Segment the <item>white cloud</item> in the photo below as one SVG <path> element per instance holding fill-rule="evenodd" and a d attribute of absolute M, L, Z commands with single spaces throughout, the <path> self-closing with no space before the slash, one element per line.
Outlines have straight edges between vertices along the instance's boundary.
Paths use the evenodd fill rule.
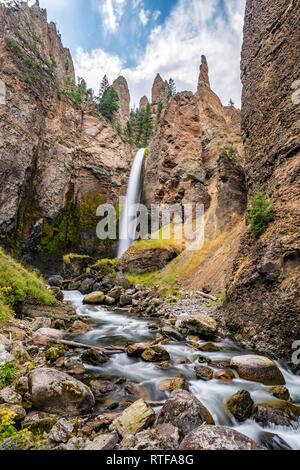
<path fill-rule="evenodd" d="M 116 33 L 118 29 L 121 19 L 124 13 L 126 4 L 126 0 L 94 0 L 93 2 L 96 8 L 100 14 L 102 18 L 103 24 L 106 29 L 108 33 Z"/>
<path fill-rule="evenodd" d="M 141 22 L 144 26 L 146 26 L 149 20 L 149 19 L 151 12 L 142 8 L 139 13 L 139 18 Z"/>
<path fill-rule="evenodd" d="M 116 77 L 120 75 L 123 65 L 121 59 L 117 56 L 111 55 L 100 49 L 93 50 L 89 53 L 84 51 L 79 47 L 76 52 L 75 65 L 77 75 L 85 79 L 89 87 L 93 88 L 96 94 L 98 93 L 101 81 L 105 73 L 111 83 Z"/>
<path fill-rule="evenodd" d="M 134 67 L 121 70 L 122 66 L 121 58 L 107 54 L 101 49 L 93 51 L 89 54 L 82 51 L 77 55 L 76 65 L 78 74 L 86 78 L 90 86 L 99 81 L 106 71 L 113 80 L 120 72 L 127 78 L 131 92 L 133 103 L 138 104 L 140 97 L 145 94 L 150 97 L 152 83 L 157 71 L 166 79 L 174 77 L 178 90 L 196 90 L 200 63 L 202 54 L 206 55 L 209 63 L 211 84 L 213 89 L 226 105 L 231 97 L 236 104 L 240 104 L 241 87 L 240 78 L 240 51 L 242 40 L 242 32 L 245 0 L 226 0 L 225 6 L 227 15 L 225 16 L 218 0 L 180 0 L 164 24 L 156 27 L 151 32 L 146 50 L 138 64 Z M 88 69 L 88 77 L 84 73 L 84 69 Z"/>

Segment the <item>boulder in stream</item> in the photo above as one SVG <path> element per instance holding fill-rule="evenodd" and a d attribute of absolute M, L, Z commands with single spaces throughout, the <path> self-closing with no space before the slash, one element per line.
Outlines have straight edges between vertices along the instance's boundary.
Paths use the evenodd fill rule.
<path fill-rule="evenodd" d="M 300 407 L 294 405 L 288 402 L 281 400 L 273 400 L 273 401 L 261 403 L 257 404 L 254 409 L 254 417 L 255 421 L 264 426 L 267 426 L 271 424 L 278 426 L 289 426 L 298 425 L 300 417 Z"/>
<path fill-rule="evenodd" d="M 242 422 L 246 420 L 251 417 L 253 411 L 253 407 L 254 403 L 249 392 L 245 390 L 240 390 L 233 395 L 226 401 L 226 405 L 231 414 L 239 421 Z"/>
<path fill-rule="evenodd" d="M 176 390 L 183 390 L 187 388 L 187 386 L 186 381 L 184 377 L 176 377 L 174 378 L 166 379 L 159 385 L 159 389 L 162 391 L 167 391 L 172 392 Z"/>
<path fill-rule="evenodd" d="M 206 381 L 208 381 L 213 379 L 213 370 L 209 367 L 201 365 L 196 365 L 195 367 L 195 371 L 197 378 Z"/>
<path fill-rule="evenodd" d="M 265 357 L 257 355 L 245 355 L 243 356 L 236 356 L 231 359 L 231 367 L 236 370 L 240 378 L 247 380 L 256 382 L 261 383 L 265 385 L 285 385 L 285 380 L 280 370 L 276 364 L 271 360 Z"/>
<path fill-rule="evenodd" d="M 152 346 L 145 350 L 142 354 L 142 359 L 147 362 L 163 362 L 168 361 L 170 360 L 170 356 L 168 352 L 164 349 L 158 346 Z"/>
<path fill-rule="evenodd" d="M 194 395 L 187 391 L 183 390 L 179 390 L 172 393 L 171 397 L 165 402 L 156 420 L 156 425 L 169 423 L 178 428 L 181 436 L 183 437 L 199 426 L 204 423 L 209 424 L 214 424 L 213 417 L 209 411 Z"/>
<path fill-rule="evenodd" d="M 201 426 L 194 430 L 185 437 L 179 448 L 181 450 L 247 450 L 262 450 L 262 447 L 252 440 L 251 439 L 232 428 L 223 426 L 208 426 Z"/>
<path fill-rule="evenodd" d="M 95 401 L 94 397 L 90 389 L 83 383 L 63 372 L 48 368 L 37 368 L 31 372 L 30 377 L 31 390 L 33 407 L 38 410 L 58 414 L 64 416 L 76 416 L 89 411 L 93 408 Z"/>
<path fill-rule="evenodd" d="M 87 295 L 83 298 L 83 302 L 84 304 L 97 305 L 102 305 L 105 299 L 105 294 L 101 291 L 95 291 L 97 292 L 93 292 Z"/>

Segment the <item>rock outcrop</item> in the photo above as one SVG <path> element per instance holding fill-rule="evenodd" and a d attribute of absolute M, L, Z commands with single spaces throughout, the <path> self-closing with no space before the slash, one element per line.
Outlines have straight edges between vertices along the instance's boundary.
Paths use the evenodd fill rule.
<path fill-rule="evenodd" d="M 130 94 L 127 81 L 123 76 L 120 76 L 113 82 L 112 86 L 117 92 L 119 97 L 120 103 L 120 107 L 116 117 L 116 120 L 120 123 L 122 127 L 125 127 L 129 119 L 130 115 Z"/>
<path fill-rule="evenodd" d="M 300 287 L 300 213 L 299 209 L 300 199 L 300 106 L 294 95 L 294 85 L 300 76 L 300 50 L 298 46 L 300 39 L 300 31 L 298 26 L 300 18 L 300 5 L 298 1 L 280 0 L 248 0 L 246 8 L 245 31 L 241 65 L 243 86 L 242 109 L 242 128 L 246 154 L 245 163 L 249 193 L 249 206 L 254 188 L 258 186 L 272 199 L 275 215 L 274 220 L 260 238 L 255 239 L 248 230 L 243 238 L 239 252 L 234 264 L 234 270 L 227 289 L 227 301 L 222 315 L 224 324 L 232 333 L 237 341 L 261 352 L 268 352 L 291 362 L 293 351 L 292 346 L 294 341 L 300 339 L 300 298 L 298 294 Z"/>
<path fill-rule="evenodd" d="M 245 176 L 243 168 L 244 154 L 240 131 L 240 111 L 232 107 L 223 106 L 219 98 L 209 87 L 208 65 L 206 59 L 203 55 L 197 93 L 187 92 L 178 93 L 167 101 L 161 118 L 159 127 L 150 146 L 145 175 L 144 193 L 146 205 L 157 204 L 203 204 L 205 209 L 206 230 L 205 237 L 209 243 L 206 252 L 198 264 L 194 260 L 195 253 L 191 254 L 189 261 L 185 252 L 171 269 L 179 268 L 186 272 L 186 282 L 179 272 L 179 279 L 187 289 L 197 289 L 208 283 L 212 285 L 215 293 L 225 289 L 225 282 L 229 277 L 243 227 L 240 222 L 243 218 L 246 206 L 246 193 Z M 157 101 L 159 94 L 157 90 L 162 90 L 164 81 L 157 77 L 153 100 Z M 196 270 L 187 273 L 186 265 L 197 264 Z"/>
<path fill-rule="evenodd" d="M 141 108 L 146 108 L 149 103 L 149 101 L 147 97 L 145 96 L 143 96 L 140 100 L 139 106 L 139 110 L 143 109 Z"/>
<path fill-rule="evenodd" d="M 167 82 L 164 81 L 160 75 L 158 73 L 154 81 L 152 89 L 152 104 L 153 106 L 157 106 L 160 100 L 164 103 L 166 103 L 168 98 L 169 90 Z"/>
<path fill-rule="evenodd" d="M 74 69 L 69 50 L 64 48 L 54 23 L 47 24 L 47 13 L 37 5 L 30 7 L 24 2 L 20 7 L 9 8 L 0 3 L 0 45 L 1 77 L 6 89 L 6 104 L 0 106 L 0 142 L 1 150 L 0 173 L 0 232 L 5 246 L 30 255 L 28 260 L 33 262 L 51 254 L 74 249 L 87 253 L 101 253 L 103 246 L 96 237 L 96 207 L 106 201 L 116 204 L 119 196 L 126 192 L 127 174 L 129 167 L 130 151 L 109 124 L 99 116 L 93 103 L 89 101 L 84 92 L 76 87 Z"/>

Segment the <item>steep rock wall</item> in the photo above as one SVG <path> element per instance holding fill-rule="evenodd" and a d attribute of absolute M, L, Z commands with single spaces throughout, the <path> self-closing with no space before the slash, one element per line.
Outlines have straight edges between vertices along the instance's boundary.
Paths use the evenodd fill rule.
<path fill-rule="evenodd" d="M 243 238 L 240 250 L 235 261 L 233 274 L 227 288 L 227 299 L 222 315 L 223 324 L 234 336 L 237 341 L 262 352 L 268 352 L 291 362 L 293 342 L 300 339 L 300 152 L 300 105 L 293 98 L 293 83 L 300 79 L 300 5 L 298 0 L 247 0 L 242 65 L 243 96 L 242 101 L 242 125 L 246 156 L 246 171 L 249 190 L 249 206 L 254 188 L 258 186 L 270 196 L 274 206 L 275 218 L 263 235 L 257 241 L 251 234 L 249 229 Z"/>
<path fill-rule="evenodd" d="M 0 3 L 0 49 L 1 79 L 6 89 L 6 105 L 0 105 L 0 229 L 2 244 L 26 255 L 30 261 L 55 253 L 73 250 L 107 255 L 113 247 L 99 242 L 96 237 L 96 208 L 102 201 L 117 204 L 119 195 L 126 193 L 127 176 L 130 165 L 130 150 L 121 140 L 113 129 L 94 110 L 93 103 L 79 99 L 73 84 L 75 79 L 73 63 L 69 51 L 64 47 L 53 23 L 48 24 L 46 11 L 35 5 L 30 8 L 25 3 L 19 8 L 7 9 Z"/>

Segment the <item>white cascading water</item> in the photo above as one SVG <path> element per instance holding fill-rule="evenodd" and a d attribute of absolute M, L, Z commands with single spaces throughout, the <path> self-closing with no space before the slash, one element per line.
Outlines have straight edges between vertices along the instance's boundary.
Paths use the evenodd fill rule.
<path fill-rule="evenodd" d="M 134 216 L 130 214 L 130 208 L 141 202 L 143 169 L 144 165 L 145 149 L 140 149 L 137 153 L 134 160 L 130 175 L 125 202 L 124 206 L 122 210 L 120 230 L 120 239 L 118 249 L 118 257 L 121 257 L 131 245 L 134 240 L 134 235 L 136 227 L 133 226 Z"/>

